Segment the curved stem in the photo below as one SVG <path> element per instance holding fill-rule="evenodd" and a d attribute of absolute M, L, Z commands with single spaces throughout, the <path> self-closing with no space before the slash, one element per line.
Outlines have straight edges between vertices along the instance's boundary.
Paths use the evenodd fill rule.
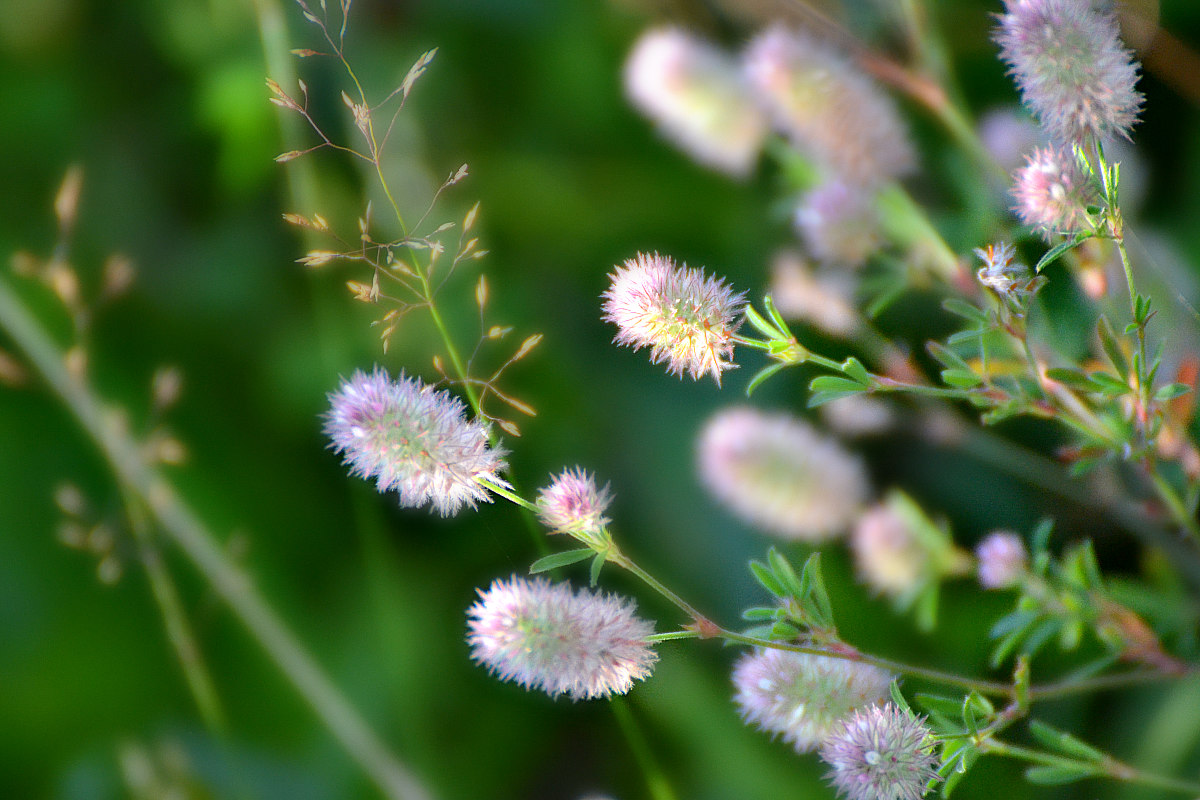
<path fill-rule="evenodd" d="M 147 464 L 135 442 L 107 414 L 86 386 L 70 377 L 64 365 L 64 355 L 12 291 L 6 279 L 0 277 L 0 324 L 97 446 L 118 481 L 150 511 L 166 537 L 179 547 L 254 637 L 347 752 L 373 780 L 386 797 L 396 800 L 424 800 L 430 796 L 403 763 L 397 760 L 327 676 L 259 592 L 248 575 L 234 563 L 196 515 L 157 471 Z"/>

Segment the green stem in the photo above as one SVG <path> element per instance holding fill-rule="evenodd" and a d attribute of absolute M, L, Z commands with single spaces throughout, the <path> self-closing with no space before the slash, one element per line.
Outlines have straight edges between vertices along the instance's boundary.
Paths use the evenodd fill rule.
<path fill-rule="evenodd" d="M 373 780 L 386 797 L 396 800 L 423 800 L 430 796 L 404 765 L 394 757 L 263 598 L 248 575 L 234 563 L 190 507 L 175 492 L 158 471 L 147 464 L 135 442 L 110 417 L 87 387 L 71 378 L 64 365 L 64 355 L 33 316 L 24 307 L 4 278 L 0 278 L 0 328 L 4 329 L 98 447 L 120 484 L 150 511 L 165 536 L 178 546 L 245 626 L 347 752 Z"/>
<path fill-rule="evenodd" d="M 138 557 L 148 577 L 153 598 L 162 618 L 167 639 L 175 654 L 202 719 L 210 731 L 223 738 L 227 732 L 227 719 L 201 650 L 196 640 L 174 582 L 148 527 L 143 503 L 129 492 L 127 484 L 120 484 L 128 521 L 137 546 Z"/>
<path fill-rule="evenodd" d="M 1043 766 L 1085 771 L 1097 777 L 1104 777 L 1132 784 L 1195 795 L 1200 793 L 1200 783 L 1180 780 L 1139 770 L 1109 756 L 1099 761 L 1082 760 L 1058 755 L 992 739 L 986 739 L 977 743 L 983 752 L 1022 760 Z"/>
<path fill-rule="evenodd" d="M 661 766 L 657 763 L 642 731 L 623 697 L 611 696 L 608 701 L 625 739 L 641 769 L 653 800 L 677 800 L 677 796 L 673 790 Z"/>

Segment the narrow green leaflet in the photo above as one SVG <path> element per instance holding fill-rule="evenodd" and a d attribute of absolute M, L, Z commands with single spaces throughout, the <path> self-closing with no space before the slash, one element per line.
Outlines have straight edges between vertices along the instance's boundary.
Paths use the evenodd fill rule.
<path fill-rule="evenodd" d="M 594 551 L 590 548 L 582 548 L 553 554 L 540 558 L 531 565 L 529 571 L 532 575 L 570 565 L 588 558 Z"/>
<path fill-rule="evenodd" d="M 1059 243 L 1044 254 L 1035 266 L 1035 272 L 1040 273 L 1043 269 L 1051 264 L 1069 251 L 1088 239 L 1093 237 L 1094 233 L 1090 231 L 1085 231 L 1077 233 L 1073 238 Z"/>
<path fill-rule="evenodd" d="M 1096 776 L 1100 773 L 1095 769 L 1082 765 L 1057 765 L 1055 766 L 1036 766 L 1028 768 L 1025 772 L 1026 779 L 1032 783 L 1042 785 L 1063 785 Z"/>
<path fill-rule="evenodd" d="M 1103 752 L 1087 744 L 1076 737 L 1034 718 L 1029 725 L 1031 734 L 1045 747 L 1076 758 L 1099 763 L 1104 761 L 1106 756 Z"/>

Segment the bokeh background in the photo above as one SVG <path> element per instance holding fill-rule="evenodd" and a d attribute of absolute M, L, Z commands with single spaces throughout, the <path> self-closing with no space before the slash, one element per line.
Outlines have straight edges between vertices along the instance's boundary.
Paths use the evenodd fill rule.
<path fill-rule="evenodd" d="M 462 635 L 475 588 L 525 569 L 534 555 L 523 520 L 504 502 L 449 521 L 406 510 L 346 474 L 321 437 L 319 416 L 340 376 L 376 363 L 432 377 L 433 337 L 420 319 L 406 321 L 382 355 L 370 309 L 349 299 L 346 266 L 311 272 L 295 263 L 307 245 L 280 213 L 321 213 L 351 235 L 369 182 L 356 165 L 328 151 L 281 167 L 281 114 L 268 103 L 260 15 L 281 13 L 291 47 L 320 47 L 317 31 L 285 0 L 5 0 L 0 13 L 0 258 L 25 250 L 44 258 L 55 245 L 54 194 L 69 164 L 82 167 L 84 181 L 70 257 L 86 293 L 95 291 L 110 253 L 127 255 L 138 275 L 129 293 L 96 309 L 87 342 L 93 384 L 141 430 L 148 414 L 150 376 L 164 364 L 180 368 L 186 388 L 168 423 L 189 457 L 169 474 L 356 705 L 440 799 L 575 799 L 594 792 L 628 800 L 649 796 L 607 703 L 569 703 L 496 682 L 470 663 Z M 445 288 L 451 321 L 468 348 L 477 334 L 469 299 L 478 268 L 492 285 L 492 321 L 514 326 L 511 342 L 542 331 L 543 345 L 508 373 L 506 388 L 539 410 L 510 444 L 513 476 L 528 488 L 579 463 L 613 484 L 615 523 L 625 549 L 726 625 L 762 597 L 744 565 L 772 542 L 719 510 L 697 485 L 693 436 L 711 411 L 742 400 L 746 368 L 722 388 L 673 379 L 641 355 L 614 348 L 597 309 L 609 269 L 638 250 L 659 250 L 718 272 L 757 298 L 765 289 L 770 256 L 792 240 L 773 167 L 740 184 L 691 164 L 627 105 L 619 82 L 622 60 L 640 31 L 656 21 L 677 21 L 735 46 L 789 3 L 491 0 L 359 1 L 351 12 L 347 49 L 372 97 L 390 92 L 423 50 L 441 48 L 400 119 L 388 160 L 406 213 L 419 216 L 439 181 L 466 161 L 471 177 L 444 196 L 433 215 L 456 221 L 479 200 L 477 231 L 491 254 Z M 121 766 L 142 753 L 191 797 L 319 800 L 377 795 L 182 556 L 165 551 L 231 722 L 224 737 L 201 725 L 126 535 L 114 529 L 125 570 L 113 586 L 98 580 L 96 557 L 60 544 L 55 489 L 67 481 L 80 489 L 96 520 L 120 520 L 117 489 L 92 445 L 37 380 L 0 390 L 0 797 L 94 800 L 137 796 Z M 664 645 L 658 672 L 627 700 L 681 799 L 830 798 L 819 763 L 740 724 L 727 676 L 736 651 L 711 644 Z M 1145 73 L 1146 109 L 1135 136 L 1148 187 L 1135 229 L 1189 303 L 1200 262 L 1199 5 L 1192 0 L 1140 3 L 1184 48 Z M 1109 521 L 1040 493 L 961 454 L 902 434 L 861 446 L 877 489 L 902 485 L 968 545 L 996 526 L 1026 531 L 1044 514 L 1056 515 L 1061 536 L 1095 535 L 1106 568 L 1135 572 L 1139 553 Z M 985 675 L 988 626 L 1011 602 L 962 582 L 946 588 L 939 632 L 926 636 L 857 584 L 848 558 L 835 547 L 826 562 L 843 634 L 881 653 Z M 1200 681 L 1047 705 L 1044 716 L 1147 768 L 1194 776 L 1200 765 Z M 932 0 L 925 5 L 972 114 L 1016 102 L 988 34 L 998 3 Z M 982 244 L 962 155 L 917 108 L 901 102 L 920 146 L 922 171 L 910 182 L 961 253 Z M 1014 764 L 984 761 L 957 791 L 968 798 L 1154 798 L 1153 792 L 1092 782 L 1061 788 L 1029 787 Z M 326 61 L 299 62 L 317 113 L 336 139 L 354 137 L 338 97 L 344 78 Z M 899 47 L 889 2 L 825 3 L 825 9 L 883 52 Z M 881 324 L 913 345 L 951 330 L 931 299 L 914 294 L 889 309 Z M 803 410 L 805 375 L 783 374 L 754 397 L 758 406 Z M 44 287 L 17 282 L 64 345 L 71 327 Z M 635 594 L 663 631 L 680 622 L 671 609 L 612 571 L 605 585 Z M 285 176 L 310 169 L 319 204 L 295 209 Z M 1048 451 L 1058 441 L 1049 429 L 1011 425 L 1004 432 Z"/>

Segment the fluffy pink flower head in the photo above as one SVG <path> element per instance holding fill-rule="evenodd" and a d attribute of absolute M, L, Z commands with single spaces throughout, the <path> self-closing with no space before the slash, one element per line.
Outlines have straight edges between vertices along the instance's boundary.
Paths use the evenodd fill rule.
<path fill-rule="evenodd" d="M 582 590 L 574 592 L 568 584 L 552 585 L 541 579 L 530 581 L 515 576 L 506 581 L 497 580 L 468 611 L 471 657 L 502 680 L 515 682 L 525 688 L 543 690 L 553 698 L 566 693 L 572 700 L 600 698 L 629 692 L 635 681 L 649 677 L 657 658 L 646 639 L 654 632 L 652 624 L 635 616 L 633 602 L 620 597 Z"/>
<path fill-rule="evenodd" d="M 1087 207 L 1099 203 L 1099 194 L 1079 169 L 1073 156 L 1056 148 L 1037 148 L 1027 159 L 1026 165 L 1015 173 L 1012 193 L 1016 203 L 1013 209 L 1022 222 L 1043 232 L 1047 239 L 1055 233 L 1070 235 L 1087 228 L 1089 219 Z"/>
<path fill-rule="evenodd" d="M 766 413 L 745 405 L 722 410 L 708 420 L 698 440 L 698 470 L 703 483 L 713 496 L 742 519 L 765 531 L 788 539 L 816 542 L 826 541 L 842 533 L 851 522 L 870 492 L 862 462 L 832 439 L 821 436 L 810 424 L 785 413 Z"/>
<path fill-rule="evenodd" d="M 823 261 L 843 266 L 860 267 L 879 246 L 878 223 L 873 196 L 870 190 L 836 179 L 831 179 L 807 193 L 802 200 L 795 214 L 795 225 L 810 254 Z"/>
<path fill-rule="evenodd" d="M 733 680 L 736 691 L 734 699 L 740 708 L 744 720 L 767 732 L 780 735 L 800 753 L 812 751 L 829 735 L 840 721 L 856 709 L 883 701 L 895 676 L 875 666 L 838 658 L 766 648 L 743 654 L 734 667 Z"/>
<path fill-rule="evenodd" d="M 736 292 L 720 278 L 706 276 L 702 270 L 677 266 L 670 257 L 640 253 L 610 274 L 611 287 L 603 294 L 604 320 L 616 324 L 619 330 L 614 342 L 635 348 L 651 347 L 651 363 L 666 362 L 670 373 L 682 376 L 685 369 L 694 380 L 709 372 L 720 386 L 722 371 L 733 368 L 734 339 L 745 303 L 744 294 Z"/>
<path fill-rule="evenodd" d="M 794 252 L 784 251 L 772 263 L 770 293 L 779 312 L 789 319 L 802 321 L 836 338 L 846 338 L 853 334 L 861 323 L 854 301 L 856 278 L 848 270 L 840 269 L 814 270 Z"/>
<path fill-rule="evenodd" d="M 774 26 L 755 38 L 744 51 L 744 70 L 775 124 L 801 150 L 826 169 L 845 180 L 866 186 L 907 173 L 916 161 L 903 124 L 889 98 L 841 53 L 809 34 Z"/>
<path fill-rule="evenodd" d="M 1006 531 L 995 531 L 987 535 L 976 547 L 976 556 L 978 560 L 977 574 L 980 585 L 986 589 L 1001 589 L 1013 586 L 1020 582 L 1027 569 L 1028 556 L 1022 539 L 1014 533 Z"/>
<path fill-rule="evenodd" d="M 538 519 L 555 532 L 571 533 L 587 537 L 595 537 L 601 535 L 610 521 L 604 514 L 612 500 L 608 485 L 598 491 L 593 477 L 581 468 L 567 469 L 552 480 L 549 486 L 540 489 L 536 503 Z"/>
<path fill-rule="evenodd" d="M 878 591 L 893 596 L 902 596 L 916 588 L 931 570 L 930 554 L 906 519 L 891 505 L 884 503 L 873 507 L 859 518 L 851 535 L 850 543 L 858 573 L 869 586 Z"/>
<path fill-rule="evenodd" d="M 999 16 L 999 26 L 994 37 L 1020 89 L 1023 101 L 1035 114 L 1053 138 L 1066 145 L 1117 136 L 1128 138 L 1144 98 L 1134 88 L 1138 78 L 1138 67 L 1120 40 L 1117 21 L 1114 14 L 1098 10 L 1093 0 L 1006 0 L 1006 13 Z"/>
<path fill-rule="evenodd" d="M 820 756 L 831 768 L 826 777 L 836 789 L 839 796 L 852 800 L 918 800 L 925 796 L 927 786 L 937 775 L 938 758 L 933 751 L 935 743 L 925 722 L 890 703 L 857 711 L 843 722 L 821 746 Z"/>
<path fill-rule="evenodd" d="M 738 177 L 746 176 L 755 165 L 766 130 L 766 121 L 735 61 L 712 45 L 679 29 L 660 28 L 647 31 L 638 39 L 625 64 L 624 83 L 629 100 L 643 113 L 657 123 L 663 134 L 700 163 Z"/>
<path fill-rule="evenodd" d="M 505 468 L 504 451 L 490 446 L 487 425 L 467 419 L 463 403 L 445 391 L 439 391 L 403 374 L 394 382 L 381 367 L 369 374 L 358 371 L 329 397 L 331 407 L 324 417 L 324 431 L 336 452 L 343 454 L 352 475 L 375 479 L 380 492 L 398 491 L 402 507 L 432 506 L 443 516 L 455 515 L 463 505 L 475 506 L 478 501 L 491 502 L 481 480 L 508 486 L 497 474 Z"/>

